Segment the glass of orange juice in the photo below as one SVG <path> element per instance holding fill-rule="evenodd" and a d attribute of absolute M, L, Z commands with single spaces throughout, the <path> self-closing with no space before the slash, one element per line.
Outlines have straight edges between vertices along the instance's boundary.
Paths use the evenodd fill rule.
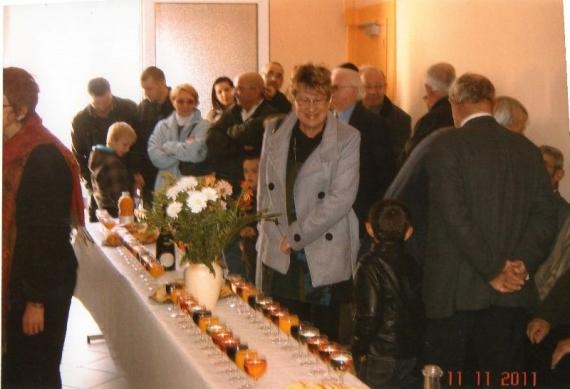
<path fill-rule="evenodd" d="M 198 322 L 198 326 L 202 332 L 206 332 L 206 330 L 210 325 L 219 323 L 219 318 L 215 316 L 203 316 L 201 317 L 200 317 Z"/>
<path fill-rule="evenodd" d="M 262 375 L 264 375 L 267 369 L 267 362 L 266 358 L 262 356 L 248 357 L 246 356 L 244 363 L 244 368 L 246 372 L 255 382 L 257 387 L 257 382 Z"/>
<path fill-rule="evenodd" d="M 238 367 L 242 370 L 245 370 L 244 365 L 245 359 L 248 358 L 252 358 L 257 357 L 257 352 L 253 350 L 246 349 L 237 351 L 235 358 L 235 362 Z"/>
<path fill-rule="evenodd" d="M 284 339 L 284 344 L 283 348 L 288 348 L 289 338 L 291 335 L 291 328 L 299 325 L 300 321 L 299 316 L 295 314 L 290 314 L 279 317 L 279 328 L 287 335 Z M 281 344 L 281 337 L 280 342 Z"/>

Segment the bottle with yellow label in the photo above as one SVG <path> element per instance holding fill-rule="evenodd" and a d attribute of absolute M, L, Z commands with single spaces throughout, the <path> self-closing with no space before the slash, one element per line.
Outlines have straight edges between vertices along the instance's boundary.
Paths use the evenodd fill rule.
<path fill-rule="evenodd" d="M 130 224 L 134 223 L 134 201 L 129 192 L 127 191 L 123 191 L 121 196 L 118 201 L 119 217 L 119 222 L 121 225 Z"/>

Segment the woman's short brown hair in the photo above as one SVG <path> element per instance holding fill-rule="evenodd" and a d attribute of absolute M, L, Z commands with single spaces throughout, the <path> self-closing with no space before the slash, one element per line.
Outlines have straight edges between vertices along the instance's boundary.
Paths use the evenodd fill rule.
<path fill-rule="evenodd" d="M 315 65 L 311 63 L 306 64 L 299 65 L 294 69 L 294 73 L 291 80 L 291 93 L 295 98 L 299 90 L 300 86 L 315 90 L 324 94 L 330 99 L 332 93 L 331 74 L 330 70 L 321 65 Z"/>
<path fill-rule="evenodd" d="M 39 87 L 32 75 L 22 68 L 13 67 L 3 68 L 3 94 L 7 97 L 17 116 L 19 116 L 23 108 L 27 108 L 27 116 L 34 114 L 38 101 Z"/>

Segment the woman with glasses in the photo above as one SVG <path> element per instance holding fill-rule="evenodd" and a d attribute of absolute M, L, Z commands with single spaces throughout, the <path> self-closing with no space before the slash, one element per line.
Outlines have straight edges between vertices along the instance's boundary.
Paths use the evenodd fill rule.
<path fill-rule="evenodd" d="M 71 225 L 79 227 L 84 224 L 84 211 L 79 178 L 79 166 L 70 151 L 45 127 L 35 110 L 38 100 L 39 87 L 31 75 L 23 69 L 11 67 L 3 69 L 3 155 L 2 220 L 3 224 L 2 275 L 2 388 L 61 388 L 60 365 L 65 337 L 68 314 L 76 279 L 77 262 L 70 241 Z"/>
<path fill-rule="evenodd" d="M 338 287 L 351 278 L 358 250 L 358 222 L 352 208 L 359 182 L 359 152 L 360 136 L 358 131 L 333 116 L 328 109 L 332 91 L 330 71 L 322 66 L 307 64 L 298 67 L 293 75 L 291 89 L 294 99 L 293 110 L 284 120 L 267 123 L 259 168 L 258 209 L 280 214 L 276 221 L 266 220 L 260 223 L 258 247 L 257 285 L 261 283 L 264 290 L 303 319 L 312 321 L 333 339 L 338 338 L 338 295 L 343 293 Z"/>
<path fill-rule="evenodd" d="M 196 108 L 199 103 L 198 93 L 191 84 L 181 84 L 172 89 L 170 97 L 175 110 L 170 116 L 158 122 L 148 142 L 148 151 L 151 162 L 159 169 L 155 184 L 155 190 L 161 188 L 165 182 L 164 173 L 169 173 L 177 177 L 181 177 L 180 162 L 189 162 L 193 164 L 197 164 L 205 160 L 207 155 L 207 147 L 205 141 L 210 122 L 202 119 L 200 111 Z"/>

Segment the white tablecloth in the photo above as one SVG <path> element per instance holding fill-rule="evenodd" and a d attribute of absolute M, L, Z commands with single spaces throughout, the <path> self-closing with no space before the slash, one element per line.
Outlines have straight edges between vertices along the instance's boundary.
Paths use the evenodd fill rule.
<path fill-rule="evenodd" d="M 196 338 L 191 337 L 170 315 L 167 305 L 159 304 L 149 299 L 150 286 L 164 283 L 180 275 L 169 273 L 155 280 L 150 277 L 124 248 L 111 248 L 100 245 L 103 235 L 100 224 L 91 224 L 86 227 L 96 243 L 85 246 L 82 242 L 75 242 L 74 247 L 79 263 L 78 281 L 75 294 L 90 312 L 102 330 L 111 352 L 125 371 L 132 388 L 193 388 L 223 388 L 234 389 L 238 386 L 213 366 L 213 361 L 197 345 Z M 251 348 L 266 356 L 268 363 L 267 373 L 259 380 L 258 388 L 283 388 L 289 383 L 300 380 L 319 381 L 309 373 L 308 367 L 302 367 L 293 356 L 293 351 L 287 351 L 269 341 L 256 326 L 251 324 L 246 317 L 238 315 L 222 299 L 213 312 L 232 328 L 232 331 L 243 341 L 247 342 Z M 367 387 L 352 375 L 346 375 L 345 382 L 356 387 Z"/>

